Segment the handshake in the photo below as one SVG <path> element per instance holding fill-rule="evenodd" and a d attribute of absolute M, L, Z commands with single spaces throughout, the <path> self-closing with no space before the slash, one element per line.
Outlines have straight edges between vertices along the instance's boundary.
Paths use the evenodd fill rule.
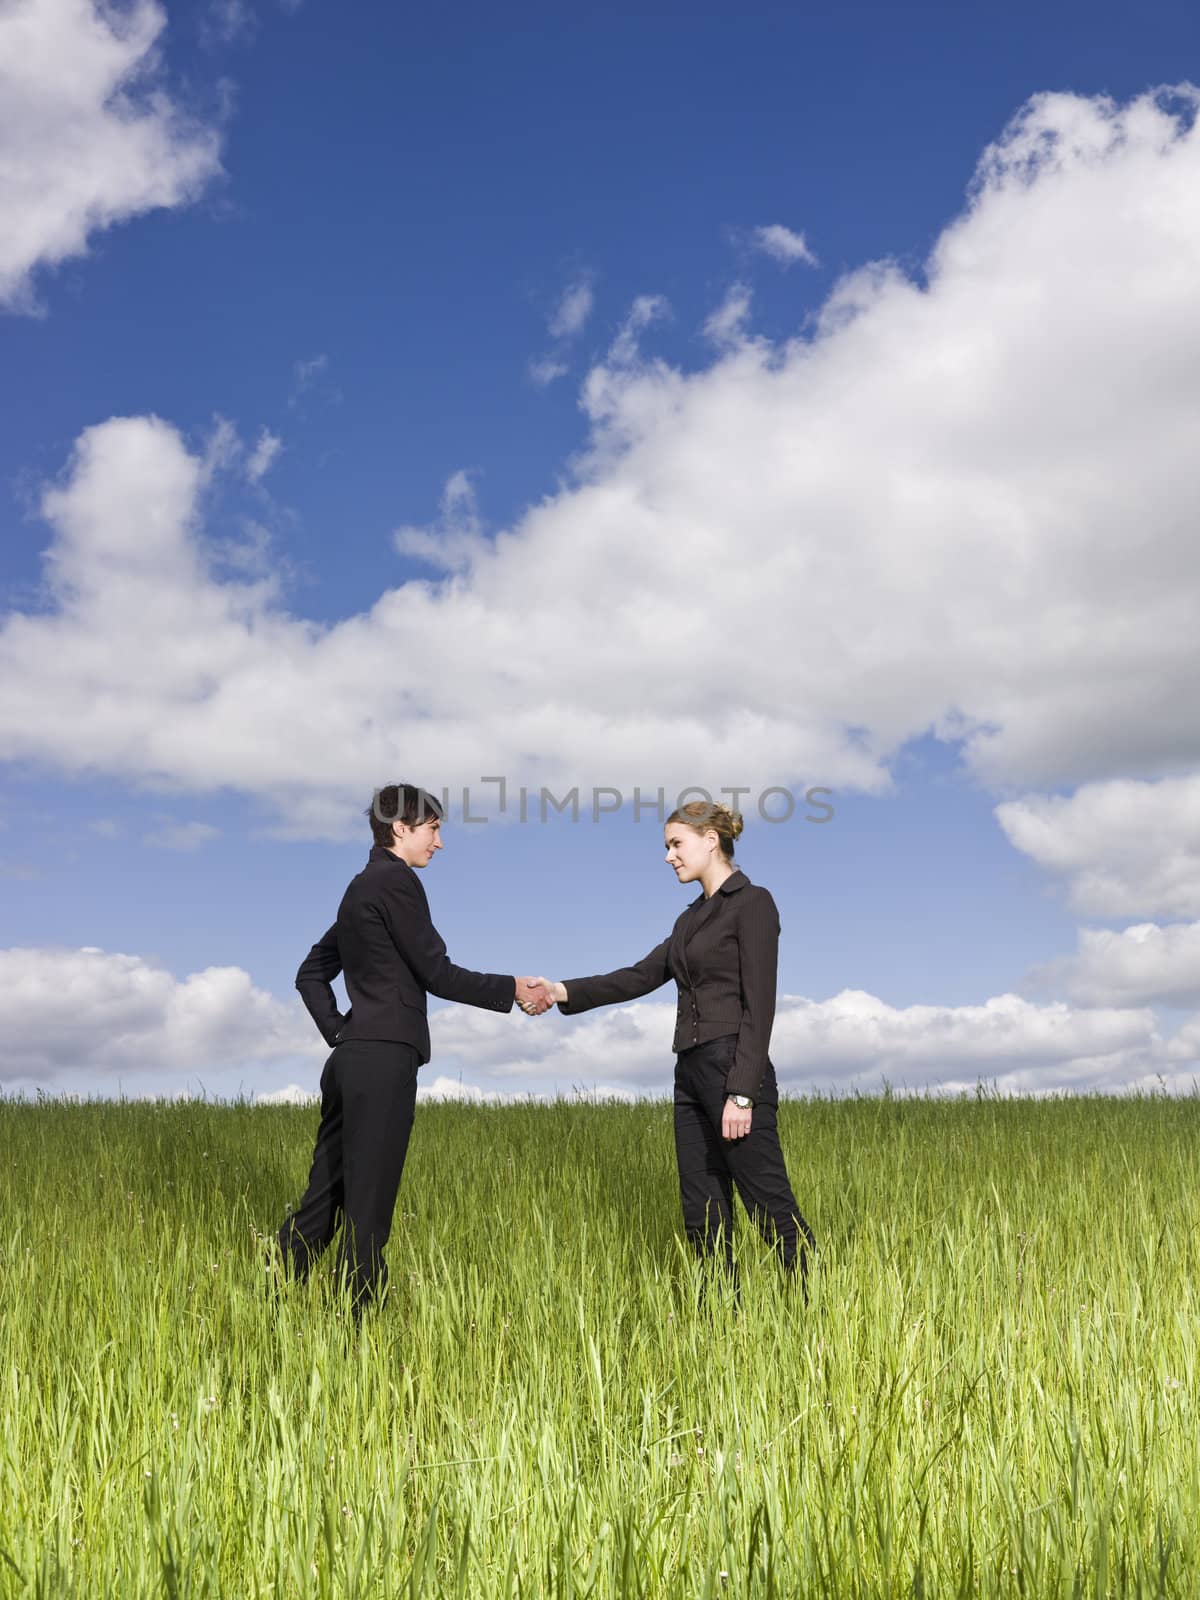
<path fill-rule="evenodd" d="M 534 1016 L 542 1014 L 557 1003 L 567 1001 L 567 990 L 563 984 L 541 977 L 520 977 L 515 979 L 517 1004 L 526 1015 Z"/>

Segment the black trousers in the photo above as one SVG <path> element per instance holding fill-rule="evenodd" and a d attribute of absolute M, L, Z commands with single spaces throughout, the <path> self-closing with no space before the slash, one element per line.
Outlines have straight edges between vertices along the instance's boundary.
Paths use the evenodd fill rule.
<path fill-rule="evenodd" d="M 299 1205 L 280 1230 L 279 1241 L 285 1262 L 293 1274 L 302 1279 L 333 1238 L 340 1221 L 344 1222 L 339 1260 L 358 1310 L 384 1289 L 388 1275 L 382 1252 L 390 1233 L 394 1208 L 414 1118 L 419 1054 L 411 1045 L 379 1041 L 350 1041 L 338 1044 L 327 1061 L 321 1077 L 321 1115 L 307 1188 Z"/>
<path fill-rule="evenodd" d="M 752 1219 L 776 1249 L 788 1271 L 805 1270 L 807 1249 L 813 1244 L 812 1232 L 801 1214 L 789 1180 L 777 1130 L 777 1087 L 770 1067 L 753 1109 L 750 1133 L 743 1140 L 725 1141 L 721 1134 L 722 1115 L 727 1096 L 725 1084 L 736 1050 L 736 1035 L 728 1035 L 677 1054 L 674 1093 L 674 1130 L 685 1231 L 695 1251 L 705 1259 L 721 1252 L 728 1271 L 733 1272 L 733 1194 L 735 1187 Z"/>

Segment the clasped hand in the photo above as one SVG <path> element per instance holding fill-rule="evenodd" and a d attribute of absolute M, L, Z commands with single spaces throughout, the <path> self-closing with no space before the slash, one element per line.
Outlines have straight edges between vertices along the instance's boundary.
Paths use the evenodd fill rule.
<path fill-rule="evenodd" d="M 522 977 L 516 979 L 516 1002 L 522 1011 L 531 1016 L 541 1015 L 555 1004 L 566 1000 L 567 994 L 564 984 L 541 977 Z"/>

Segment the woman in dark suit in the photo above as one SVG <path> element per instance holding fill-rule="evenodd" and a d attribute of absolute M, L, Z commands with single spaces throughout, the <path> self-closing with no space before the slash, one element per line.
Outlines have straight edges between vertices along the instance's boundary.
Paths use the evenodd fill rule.
<path fill-rule="evenodd" d="M 742 831 L 742 816 L 723 806 L 696 801 L 674 812 L 665 825 L 666 861 L 681 883 L 699 882 L 704 892 L 679 917 L 670 936 L 635 965 L 606 974 L 549 984 L 549 995 L 563 1013 L 575 1015 L 599 1006 L 633 1001 L 674 978 L 679 990 L 675 1036 L 674 1129 L 686 1235 L 702 1258 L 723 1250 L 725 1265 L 732 1272 L 732 1197 L 735 1186 L 753 1220 L 776 1247 L 788 1271 L 804 1271 L 813 1236 L 796 1203 L 777 1133 L 778 1089 L 768 1051 L 775 1008 L 779 919 L 773 897 L 733 865 L 734 843 Z"/>

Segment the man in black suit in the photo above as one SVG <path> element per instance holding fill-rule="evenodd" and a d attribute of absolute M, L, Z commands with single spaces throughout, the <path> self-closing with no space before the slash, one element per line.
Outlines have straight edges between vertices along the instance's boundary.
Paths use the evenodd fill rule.
<path fill-rule="evenodd" d="M 441 848 L 441 807 L 427 792 L 412 785 L 390 785 L 378 791 L 368 812 L 375 842 L 365 868 L 351 881 L 340 903 L 336 922 L 313 947 L 298 971 L 295 985 L 324 1038 L 333 1048 L 321 1077 L 321 1115 L 306 1194 L 280 1230 L 279 1243 L 288 1270 L 302 1279 L 332 1238 L 340 1217 L 345 1221 L 340 1259 L 356 1312 L 382 1290 L 388 1276 L 383 1258 L 414 1116 L 418 1068 L 431 1058 L 426 995 L 507 1013 L 516 1001 L 529 1015 L 548 1010 L 550 1003 L 539 980 L 474 972 L 454 965 L 432 922 L 427 897 L 417 875 Z M 331 982 L 342 971 L 351 1005 L 345 1017 L 339 1012 Z"/>

